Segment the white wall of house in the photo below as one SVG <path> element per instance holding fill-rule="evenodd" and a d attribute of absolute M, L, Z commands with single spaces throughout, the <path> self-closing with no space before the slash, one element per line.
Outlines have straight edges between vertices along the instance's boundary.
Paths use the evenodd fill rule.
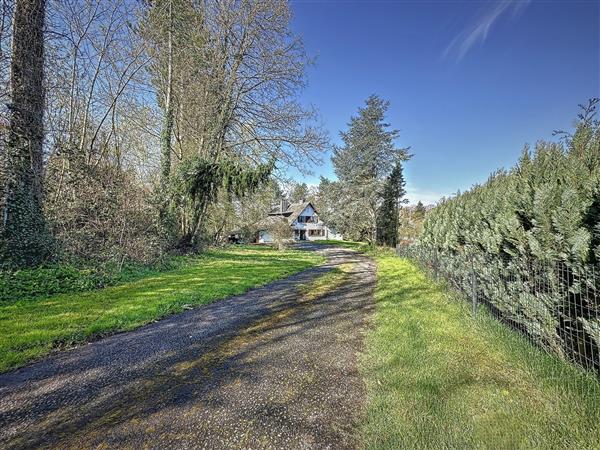
<path fill-rule="evenodd" d="M 260 230 L 259 233 L 258 242 L 261 243 L 270 243 L 274 242 L 274 240 L 272 236 L 266 231 L 264 230 Z"/>
<path fill-rule="evenodd" d="M 312 205 L 308 205 L 298 216 L 298 217 L 302 216 L 307 217 L 311 217 L 316 216 L 316 214 L 314 210 L 311 206 Z M 307 223 L 303 222 L 298 222 L 298 218 L 295 218 L 295 219 L 292 224 L 293 226 L 298 225 L 304 225 Z M 318 220 L 318 215 L 317 218 Z"/>

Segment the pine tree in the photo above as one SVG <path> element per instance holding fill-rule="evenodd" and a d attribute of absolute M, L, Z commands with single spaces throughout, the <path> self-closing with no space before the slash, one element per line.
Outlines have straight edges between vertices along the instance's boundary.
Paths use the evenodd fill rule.
<path fill-rule="evenodd" d="M 420 219 L 424 218 L 426 211 L 425 207 L 421 201 L 418 201 L 417 205 L 415 207 L 414 214 L 420 218 L 418 219 Z"/>
<path fill-rule="evenodd" d="M 373 94 L 367 99 L 364 107 L 360 108 L 357 116 L 351 118 L 347 131 L 341 133 L 343 146 L 334 148 L 332 159 L 335 172 L 339 181 L 330 187 L 335 193 L 335 201 L 343 208 L 344 220 L 340 220 L 336 229 L 346 235 L 375 242 L 377 238 L 377 217 L 381 201 L 381 194 L 385 180 L 394 165 L 399 161 L 408 159 L 407 149 L 397 148 L 394 143 L 399 134 L 397 130 L 390 130 L 385 118 L 390 103 Z"/>
<path fill-rule="evenodd" d="M 406 192 L 404 188 L 405 184 L 401 162 L 397 162 L 389 176 L 387 177 L 382 194 L 382 203 L 378 215 L 378 220 L 377 224 L 378 232 L 378 242 L 383 245 L 395 247 L 397 243 L 399 223 L 399 213 L 400 205 Z"/>

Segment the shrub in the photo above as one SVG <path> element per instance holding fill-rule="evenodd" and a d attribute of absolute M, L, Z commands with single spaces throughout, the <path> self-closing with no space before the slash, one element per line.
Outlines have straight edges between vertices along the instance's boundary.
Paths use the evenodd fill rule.
<path fill-rule="evenodd" d="M 173 269 L 182 265 L 184 260 L 180 258 L 174 258 L 151 265 L 146 265 L 129 263 L 120 267 L 114 264 L 107 264 L 102 266 L 81 268 L 71 265 L 61 265 L 11 271 L 0 272 L 0 301 L 29 300 L 62 293 L 88 291 L 135 280 L 161 271 Z"/>
<path fill-rule="evenodd" d="M 491 305 L 548 349 L 578 361 L 590 354 L 598 354 L 600 334 L 594 331 L 600 328 L 600 306 L 597 301 L 600 282 L 598 278 L 582 283 L 583 275 L 590 273 L 586 266 L 597 266 L 600 260 L 600 123 L 595 117 L 597 100 L 592 100 L 580 116 L 574 135 L 564 134 L 560 143 L 539 142 L 532 154 L 527 147 L 515 168 L 493 174 L 487 182 L 453 198 L 445 200 L 427 215 L 419 242 L 419 246 L 436 251 L 440 263 L 449 265 L 442 270 L 468 283 L 471 259 L 483 280 L 493 280 L 486 295 Z M 509 283 L 503 273 L 510 273 L 514 283 Z M 556 267 L 566 267 L 567 270 L 557 271 Z"/>

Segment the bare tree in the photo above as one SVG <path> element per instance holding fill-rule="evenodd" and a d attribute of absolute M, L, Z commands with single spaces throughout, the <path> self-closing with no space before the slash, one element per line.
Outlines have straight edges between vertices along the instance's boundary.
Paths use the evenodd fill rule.
<path fill-rule="evenodd" d="M 279 250 L 281 251 L 285 250 L 286 244 L 290 242 L 293 236 L 292 229 L 290 225 L 286 219 L 274 219 L 268 228 L 268 232 L 272 235 L 275 242 Z"/>
<path fill-rule="evenodd" d="M 304 87 L 306 67 L 311 64 L 300 39 L 289 30 L 289 3 L 284 0 L 144 0 L 139 2 L 128 0 L 0 0 L 0 86 L 4 84 L 7 62 L 32 74 L 33 65 L 17 65 L 19 58 L 33 58 L 36 51 L 46 63 L 37 74 L 45 77 L 21 92 L 15 91 L 9 123 L 3 124 L 0 109 L 0 131 L 11 128 L 11 142 L 31 144 L 30 164 L 14 162 L 19 145 L 13 145 L 10 153 L 3 149 L 2 174 L 2 204 L 6 223 L 10 225 L 9 198 L 31 191 L 33 217 L 47 218 L 47 225 L 68 255 L 107 259 L 121 259 L 125 248 L 127 254 L 142 255 L 142 234 L 146 232 L 150 255 L 168 239 L 195 242 L 204 234 L 203 221 L 212 203 L 224 203 L 222 219 L 214 220 L 216 237 L 224 234 L 235 208 L 229 207 L 256 190 L 258 180 L 267 180 L 276 162 L 279 169 L 291 165 L 303 169 L 317 160 L 327 141 L 313 110 L 298 103 L 296 94 Z M 16 12 L 38 5 L 46 11 L 46 43 L 29 45 L 41 35 L 29 33 L 26 50 L 16 50 L 26 41 Z M 19 111 L 32 113 L 28 136 L 18 132 Z M 155 222 L 163 210 L 170 233 L 156 232 Z M 32 190 L 21 188 L 16 173 L 26 172 Z M 127 204 L 128 197 L 143 206 L 143 215 L 134 214 Z M 210 196 L 204 196 L 205 189 L 193 190 L 180 189 L 184 186 L 210 186 Z M 8 18 L 15 4 L 15 29 Z M 9 50 L 7 46 L 11 32 L 16 46 Z M 22 110 L 18 101 L 31 102 Z M 0 89 L 0 97 L 13 89 Z M 40 25 L 28 19 L 28 26 Z"/>

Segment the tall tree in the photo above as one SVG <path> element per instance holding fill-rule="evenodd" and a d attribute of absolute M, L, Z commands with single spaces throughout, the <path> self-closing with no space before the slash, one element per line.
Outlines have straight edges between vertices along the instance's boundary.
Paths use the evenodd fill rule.
<path fill-rule="evenodd" d="M 49 256 L 50 240 L 47 231 L 42 208 L 42 195 L 44 120 L 44 46 L 45 0 L 16 0 L 13 18 L 13 38 L 10 82 L 11 96 L 8 143 L 6 147 L 5 200 L 3 219 L 3 250 L 15 265 L 35 265 Z"/>
<path fill-rule="evenodd" d="M 174 116 L 172 100 L 173 86 L 173 28 L 174 24 L 173 17 L 173 0 L 168 0 L 167 9 L 167 37 L 166 80 L 164 92 L 164 118 L 161 136 L 161 189 L 167 189 L 169 182 L 171 167 L 172 135 L 173 133 L 173 124 Z"/>
<path fill-rule="evenodd" d="M 377 218 L 381 202 L 381 194 L 386 177 L 397 162 L 408 159 L 407 149 L 397 148 L 394 142 L 400 133 L 396 130 L 389 129 L 390 125 L 384 119 L 389 106 L 388 102 L 373 94 L 366 101 L 364 107 L 359 108 L 358 115 L 351 118 L 347 131 L 340 133 L 344 145 L 334 148 L 332 159 L 338 182 L 327 183 L 329 192 L 325 194 L 334 204 L 329 207 L 325 206 L 324 210 L 333 212 L 332 222 L 337 230 L 349 236 L 375 242 L 377 238 Z"/>
<path fill-rule="evenodd" d="M 304 183 L 295 183 L 290 193 L 290 201 L 293 203 L 301 202 L 307 199 L 309 195 L 309 191 L 308 186 Z"/>
<path fill-rule="evenodd" d="M 397 243 L 399 223 L 399 214 L 400 206 L 406 193 L 404 188 L 405 184 L 401 162 L 397 162 L 392 171 L 387 178 L 383 189 L 382 198 L 382 202 L 378 216 L 378 242 L 386 246 L 395 247 Z"/>

